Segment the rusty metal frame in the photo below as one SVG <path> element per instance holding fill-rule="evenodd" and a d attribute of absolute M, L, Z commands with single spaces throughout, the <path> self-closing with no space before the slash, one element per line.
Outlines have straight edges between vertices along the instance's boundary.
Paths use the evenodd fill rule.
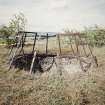
<path fill-rule="evenodd" d="M 99 64 L 95 61 L 97 61 L 97 58 L 94 56 L 90 46 L 87 41 L 85 36 L 84 35 L 83 37 L 84 33 L 76 32 L 69 32 L 71 33 L 63 34 L 57 34 L 55 35 L 57 39 L 58 45 L 58 50 L 56 54 L 56 57 L 57 55 L 59 61 L 57 62 L 59 62 L 58 65 L 61 65 L 61 58 L 65 56 L 66 57 L 76 58 L 79 62 L 82 70 L 85 71 L 84 67 L 83 69 L 82 61 L 81 59 L 82 55 L 80 55 L 79 49 L 79 45 L 81 41 L 82 43 L 82 39 L 80 38 L 84 38 L 85 40 L 85 44 L 87 44 L 90 52 L 90 54 L 93 58 L 96 63 L 97 63 L 97 65 Z M 13 61 L 15 56 L 17 53 L 20 47 L 20 50 L 19 55 L 22 51 L 24 56 L 24 50 L 25 42 L 27 35 L 27 33 L 31 33 L 35 35 L 34 40 L 32 52 L 33 56 L 32 63 L 31 65 L 30 72 L 32 72 L 33 64 L 34 61 L 33 60 L 35 60 L 35 55 L 36 57 L 37 53 L 35 49 L 36 41 L 36 37 L 38 36 L 38 32 L 30 32 L 20 31 L 19 33 L 18 31 L 17 37 L 21 37 L 20 40 L 16 41 L 18 42 L 17 47 L 14 52 L 12 56 L 12 60 L 11 58 L 9 69 L 11 68 L 12 64 Z M 69 38 L 70 45 L 72 52 L 73 55 L 62 55 L 62 50 L 60 37 L 62 36 L 68 36 Z M 48 54 L 48 39 L 49 35 L 47 32 L 45 37 L 45 35 L 41 35 L 46 38 L 46 49 L 45 47 L 46 51 L 45 50 L 46 54 L 47 56 Z M 76 55 L 75 53 L 72 45 L 71 40 L 72 39 L 74 38 L 76 47 Z M 87 56 L 87 55 L 84 44 L 82 45 L 85 56 L 86 58 Z M 60 74 L 62 74 L 61 67 L 59 67 Z M 11 49 L 11 52 L 13 51 L 13 46 Z M 9 54 L 11 55 L 13 53 Z M 20 36 L 18 35 L 21 34 Z M 78 40 L 77 38 L 78 36 Z M 71 39 L 70 38 L 71 36 Z"/>

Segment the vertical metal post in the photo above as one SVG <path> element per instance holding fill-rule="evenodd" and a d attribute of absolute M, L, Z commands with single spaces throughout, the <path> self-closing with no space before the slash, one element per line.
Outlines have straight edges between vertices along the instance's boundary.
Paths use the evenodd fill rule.
<path fill-rule="evenodd" d="M 85 71 L 80 58 L 80 54 L 78 46 L 78 42 L 75 34 L 75 41 L 77 52 L 77 61 L 78 59 L 82 70 Z"/>
<path fill-rule="evenodd" d="M 19 52 L 19 55 L 23 50 L 23 44 L 24 32 L 23 32 L 21 37 L 20 46 L 19 47 L 21 48 Z M 24 52 L 23 53 L 24 55 Z"/>
<path fill-rule="evenodd" d="M 48 34 L 47 32 L 46 41 L 46 55 L 48 52 Z"/>
<path fill-rule="evenodd" d="M 14 52 L 10 62 L 9 70 L 10 70 L 15 56 L 21 44 L 22 38 L 20 35 L 17 45 L 17 47 Z"/>
<path fill-rule="evenodd" d="M 70 35 L 69 37 L 70 45 L 73 55 L 75 56 L 75 53 L 72 45 Z"/>
<path fill-rule="evenodd" d="M 61 62 L 61 55 L 62 51 L 61 53 L 61 48 L 60 37 L 58 33 L 57 35 L 56 35 L 59 48 L 59 51 L 57 51 L 57 57 L 58 61 L 57 64 L 57 68 L 59 72 L 60 75 L 62 75 L 62 71 Z"/>
<path fill-rule="evenodd" d="M 61 45 L 60 38 L 59 34 L 57 34 L 57 38 L 59 49 L 58 53 L 59 53 L 60 56 L 62 52 L 61 49 Z"/>
<path fill-rule="evenodd" d="M 86 39 L 84 40 L 86 41 L 90 52 L 94 61 L 96 67 L 98 67 L 98 61 L 96 56 L 94 56 L 91 48 Z"/>
<path fill-rule="evenodd" d="M 83 43 L 82 47 L 84 51 L 85 56 L 87 56 L 87 54 Z M 81 36 L 79 36 L 81 43 L 82 41 Z"/>
<path fill-rule="evenodd" d="M 21 47 L 21 52 L 22 50 L 24 55 L 24 49 L 23 49 L 25 44 L 26 38 L 26 33 L 24 31 L 23 33 L 21 45 L 22 49 Z"/>
<path fill-rule="evenodd" d="M 37 33 L 35 33 L 34 42 L 32 52 L 33 53 L 35 49 L 36 41 Z"/>
<path fill-rule="evenodd" d="M 77 54 L 79 57 L 80 55 L 78 47 L 78 42 L 75 34 L 75 42 Z"/>

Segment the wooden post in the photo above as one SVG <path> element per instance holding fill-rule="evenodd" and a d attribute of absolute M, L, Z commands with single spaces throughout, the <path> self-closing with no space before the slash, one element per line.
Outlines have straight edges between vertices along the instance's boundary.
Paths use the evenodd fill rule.
<path fill-rule="evenodd" d="M 30 68 L 30 75 L 32 72 L 33 68 L 36 56 L 36 51 L 34 51 L 34 53 L 32 61 Z"/>
<path fill-rule="evenodd" d="M 46 43 L 46 55 L 48 52 L 48 34 L 47 32 Z"/>

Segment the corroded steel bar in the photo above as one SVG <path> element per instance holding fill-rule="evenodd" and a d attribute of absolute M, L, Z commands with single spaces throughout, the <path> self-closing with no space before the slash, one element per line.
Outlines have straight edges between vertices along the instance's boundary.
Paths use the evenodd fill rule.
<path fill-rule="evenodd" d="M 83 71 L 85 71 L 84 67 L 83 66 L 82 62 L 80 58 L 81 55 L 80 54 L 78 46 L 79 45 L 77 39 L 76 35 L 75 37 L 75 43 L 77 51 L 77 59 L 79 62 L 80 66 Z M 79 36 L 78 35 L 78 37 L 79 37 Z"/>
<path fill-rule="evenodd" d="M 10 62 L 9 69 L 10 70 L 15 56 L 18 51 L 19 48 L 21 43 L 22 38 L 20 37 L 19 36 L 19 40 L 17 44 L 17 47 L 14 52 Z"/>
<path fill-rule="evenodd" d="M 85 56 L 87 56 L 87 55 L 84 44 L 81 44 L 82 47 L 84 51 Z M 82 40 L 80 36 L 79 37 L 79 38 L 82 43 Z"/>
<path fill-rule="evenodd" d="M 75 32 L 72 32 L 68 33 L 62 33 L 59 35 L 64 36 L 80 36 L 85 34 L 83 33 Z"/>
<path fill-rule="evenodd" d="M 70 37 L 69 35 L 70 46 L 73 53 L 74 56 L 75 54 L 71 41 Z"/>
<path fill-rule="evenodd" d="M 33 53 L 35 48 L 36 42 L 37 33 L 35 33 L 34 42 L 32 52 Z"/>
<path fill-rule="evenodd" d="M 58 54 L 61 55 L 62 51 L 61 52 L 61 47 L 60 36 L 61 35 L 57 34 L 57 38 L 59 50 Z"/>
<path fill-rule="evenodd" d="M 48 34 L 47 32 L 46 41 L 46 55 L 48 52 Z"/>

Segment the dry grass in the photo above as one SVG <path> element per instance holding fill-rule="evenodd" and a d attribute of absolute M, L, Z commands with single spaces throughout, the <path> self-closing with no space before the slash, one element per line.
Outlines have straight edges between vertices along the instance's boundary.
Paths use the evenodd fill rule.
<path fill-rule="evenodd" d="M 49 73 L 39 74 L 39 73 L 31 75 L 24 71 L 13 70 L 7 71 L 5 63 L 6 55 L 5 55 L 7 50 L 5 48 L 1 47 L 0 46 L 1 51 L 0 49 L 0 105 L 105 105 L 105 70 L 105 47 L 101 48 L 95 48 L 95 52 L 94 53 L 98 56 L 99 64 L 99 68 L 98 68 L 95 70 L 91 70 L 85 73 L 80 73 L 72 75 L 64 74 L 61 76 L 60 76 L 57 74 L 48 75 L 51 73 Z"/>

